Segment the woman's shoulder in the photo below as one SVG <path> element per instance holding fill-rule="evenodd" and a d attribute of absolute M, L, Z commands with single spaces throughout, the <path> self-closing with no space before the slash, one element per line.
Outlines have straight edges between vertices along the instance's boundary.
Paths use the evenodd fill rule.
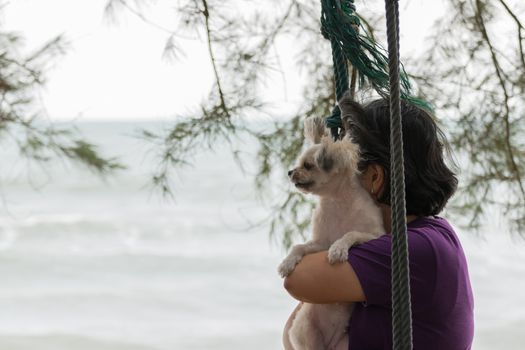
<path fill-rule="evenodd" d="M 447 220 L 441 217 L 435 216 L 429 217 L 420 217 L 411 222 L 407 226 L 407 235 L 410 260 L 418 263 L 427 262 L 434 265 L 436 262 L 436 257 L 444 254 L 449 255 L 455 255 L 462 249 L 458 238 L 453 228 Z M 379 257 L 390 258 L 392 243 L 392 234 L 385 234 L 373 240 L 363 243 L 350 251 L 354 254 L 364 254 L 379 255 Z"/>
<path fill-rule="evenodd" d="M 427 241 L 434 241 L 438 242 L 444 240 L 458 242 L 457 236 L 454 229 L 448 221 L 444 218 L 436 216 L 430 216 L 428 217 L 419 217 L 407 224 L 407 233 L 409 244 L 412 240 L 415 243 Z M 392 236 L 389 232 L 375 239 L 365 243 L 382 246 L 391 244 Z"/>
<path fill-rule="evenodd" d="M 461 249 L 461 244 L 452 225 L 444 218 L 436 216 L 429 217 L 420 217 L 407 225 L 408 244 L 420 244 L 434 250 L 454 250 Z"/>
<path fill-rule="evenodd" d="M 437 230 L 441 232 L 445 232 L 454 233 L 454 230 L 450 223 L 445 218 L 438 216 L 423 216 L 417 218 L 411 222 L 407 226 L 408 231 L 416 232 L 428 230 Z"/>

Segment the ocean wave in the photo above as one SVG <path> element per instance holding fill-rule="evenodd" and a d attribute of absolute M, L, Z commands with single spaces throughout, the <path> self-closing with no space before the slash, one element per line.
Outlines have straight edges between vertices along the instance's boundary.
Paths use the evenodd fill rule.
<path fill-rule="evenodd" d="M 77 350 L 91 350 L 95 349 L 100 350 L 152 350 L 161 349 L 149 344 L 137 344 L 123 339 L 119 340 L 115 339 L 102 339 L 91 336 L 85 336 L 81 335 L 53 333 L 54 334 L 39 334 L 35 335 L 31 334 L 9 335 L 0 334 L 0 349 L 5 350 L 42 350 L 61 349 L 68 350 L 72 349 Z"/>

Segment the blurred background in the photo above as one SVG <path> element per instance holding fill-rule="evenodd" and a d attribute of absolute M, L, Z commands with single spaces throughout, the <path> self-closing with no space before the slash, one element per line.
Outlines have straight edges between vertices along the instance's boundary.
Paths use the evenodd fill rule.
<path fill-rule="evenodd" d="M 307 238 L 312 199 L 297 194 L 287 182 L 285 174 L 303 147 L 301 124 L 305 115 L 328 115 L 334 103 L 330 46 L 319 33 L 320 4 L 316 1 L 149 1 L 145 0 L 47 1 L 0 1 L 0 146 L 0 350 L 37 349 L 281 349 L 281 330 L 296 302 L 286 293 L 275 270 L 290 244 Z M 525 94 L 524 26 L 525 6 L 518 1 L 419 1 L 401 3 L 401 54 L 418 94 L 435 104 L 437 117 L 453 147 L 462 187 L 444 214 L 456 227 L 468 259 L 476 304 L 476 328 L 474 349 L 520 349 L 525 341 L 525 245 L 522 236 L 524 222 Z M 355 1 L 366 29 L 384 44 L 383 2 Z M 359 98 L 366 99 L 373 93 L 363 88 Z"/>

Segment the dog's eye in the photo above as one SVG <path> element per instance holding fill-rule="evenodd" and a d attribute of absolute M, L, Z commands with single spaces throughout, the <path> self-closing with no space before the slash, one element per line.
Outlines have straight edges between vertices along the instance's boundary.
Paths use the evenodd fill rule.
<path fill-rule="evenodd" d="M 304 164 L 304 168 L 307 170 L 311 170 L 314 166 L 313 164 L 306 162 Z"/>

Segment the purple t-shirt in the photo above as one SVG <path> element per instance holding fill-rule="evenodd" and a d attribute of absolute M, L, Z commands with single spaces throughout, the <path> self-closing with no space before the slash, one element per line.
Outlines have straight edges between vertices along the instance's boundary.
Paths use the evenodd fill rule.
<path fill-rule="evenodd" d="M 453 229 L 445 219 L 438 217 L 420 217 L 407 225 L 410 266 L 410 281 L 413 324 L 413 350 L 431 350 L 435 349 L 460 350 L 471 349 L 474 328 L 473 311 L 473 298 L 466 261 L 461 245 Z M 356 304 L 349 325 L 349 350 L 381 350 L 392 349 L 391 300 L 391 235 L 384 235 L 378 238 L 354 247 L 350 249 L 348 260 L 357 274 L 366 298 L 366 302 Z"/>

